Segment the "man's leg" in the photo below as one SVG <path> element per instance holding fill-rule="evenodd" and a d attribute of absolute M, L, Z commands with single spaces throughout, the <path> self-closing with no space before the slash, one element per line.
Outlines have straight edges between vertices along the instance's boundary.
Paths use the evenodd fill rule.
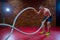
<path fill-rule="evenodd" d="M 48 20 L 47 24 L 48 32 L 50 32 L 51 24 Z"/>
<path fill-rule="evenodd" d="M 44 21 L 43 25 L 44 23 L 41 34 L 44 34 L 46 32 L 45 29 L 45 22 L 44 22 L 46 18 L 45 16 L 42 21 L 43 23 Z"/>
<path fill-rule="evenodd" d="M 48 31 L 46 34 L 48 36 L 50 34 L 51 22 L 48 21 L 47 23 L 47 27 Z"/>
<path fill-rule="evenodd" d="M 45 33 L 45 26 L 44 24 L 41 32 L 41 34 L 43 34 Z"/>

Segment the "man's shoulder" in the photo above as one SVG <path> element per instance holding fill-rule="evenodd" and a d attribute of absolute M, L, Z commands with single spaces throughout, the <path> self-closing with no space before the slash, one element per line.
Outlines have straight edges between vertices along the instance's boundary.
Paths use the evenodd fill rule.
<path fill-rule="evenodd" d="M 44 8 L 45 11 L 49 11 L 49 9 L 48 8 Z"/>

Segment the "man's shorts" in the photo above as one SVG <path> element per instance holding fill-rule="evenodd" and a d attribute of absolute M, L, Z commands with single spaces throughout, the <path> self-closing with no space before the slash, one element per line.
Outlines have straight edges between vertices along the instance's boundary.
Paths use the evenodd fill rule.
<path fill-rule="evenodd" d="M 52 20 L 52 16 L 50 16 L 47 20 L 47 21 L 51 22 Z M 48 17 L 45 16 L 42 21 L 43 21 Z"/>

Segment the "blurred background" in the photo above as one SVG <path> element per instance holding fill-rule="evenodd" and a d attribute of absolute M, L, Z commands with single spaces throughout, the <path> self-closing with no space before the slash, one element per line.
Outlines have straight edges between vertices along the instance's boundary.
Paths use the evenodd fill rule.
<path fill-rule="evenodd" d="M 52 14 L 53 19 L 51 24 L 53 25 L 51 26 L 56 26 L 56 0 L 0 0 L 0 23 L 5 23 L 13 25 L 12 24 L 15 17 L 19 12 L 25 8 L 29 7 L 33 7 L 37 10 L 39 10 L 39 6 L 42 5 L 45 7 L 49 8 Z M 29 10 L 25 11 L 22 15 L 21 13 L 21 17 L 20 15 L 18 19 L 17 18 L 16 26 L 33 26 L 31 25 L 35 26 L 39 26 L 41 23 L 41 19 L 42 21 L 43 15 L 41 14 L 37 15 L 33 10 Z M 59 18 L 59 14 L 57 14 L 57 18 L 58 20 Z M 59 22 L 57 19 L 57 26 L 58 25 L 58 21 Z M 59 8 L 58 7 L 58 9 L 59 9 Z"/>
<path fill-rule="evenodd" d="M 57 26 L 60 26 L 60 0 L 56 0 L 56 15 L 57 19 L 56 17 L 56 22 Z"/>

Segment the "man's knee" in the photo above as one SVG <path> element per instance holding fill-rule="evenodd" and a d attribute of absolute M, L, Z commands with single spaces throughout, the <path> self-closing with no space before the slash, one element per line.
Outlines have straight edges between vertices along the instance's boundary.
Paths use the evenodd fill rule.
<path fill-rule="evenodd" d="M 48 20 L 47 25 L 51 25 L 51 21 L 50 23 Z"/>

